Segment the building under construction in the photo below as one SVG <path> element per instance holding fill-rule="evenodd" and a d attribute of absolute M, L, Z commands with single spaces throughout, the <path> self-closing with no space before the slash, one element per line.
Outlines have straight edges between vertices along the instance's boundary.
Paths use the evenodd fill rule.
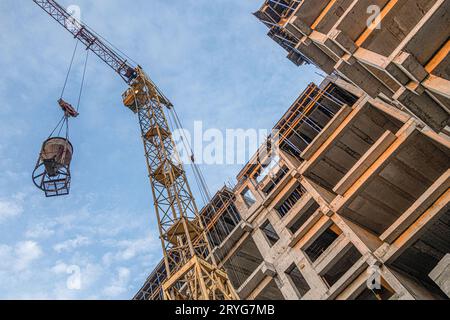
<path fill-rule="evenodd" d="M 365 300 L 410 299 L 447 299 L 450 295 L 450 220 L 449 204 L 450 165 L 449 110 L 450 106 L 449 29 L 450 0 L 277 0 L 265 2 L 255 16 L 269 28 L 269 36 L 289 52 L 288 58 L 299 66 L 307 63 L 315 65 L 330 75 L 321 85 L 310 84 L 273 128 L 277 139 L 269 139 L 237 176 L 237 184 L 234 188 L 224 187 L 201 212 L 217 264 L 226 270 L 234 288 L 241 299 L 357 299 Z M 166 278 L 163 261 L 153 272 L 134 299 L 162 299 L 162 284 Z M 379 28 L 369 23 L 368 8 L 371 4 L 380 7 Z"/>

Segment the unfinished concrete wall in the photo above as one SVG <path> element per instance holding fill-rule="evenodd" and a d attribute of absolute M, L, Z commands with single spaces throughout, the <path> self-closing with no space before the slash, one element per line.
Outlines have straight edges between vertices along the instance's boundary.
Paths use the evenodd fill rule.
<path fill-rule="evenodd" d="M 239 173 L 239 183 L 235 190 L 237 206 L 243 218 L 250 227 L 239 245 L 249 242 L 261 258 L 258 268 L 239 287 L 242 299 L 255 299 L 263 292 L 273 292 L 265 296 L 287 299 L 357 299 L 365 300 L 402 299 L 442 299 L 446 297 L 443 291 L 428 275 L 450 249 L 449 241 L 448 200 L 450 149 L 449 139 L 423 127 L 415 118 L 380 99 L 373 99 L 343 80 L 329 78 L 319 88 L 324 88 L 342 103 L 332 111 L 333 116 L 328 118 L 321 114 L 325 101 L 306 111 L 303 107 L 311 101 L 320 101 L 316 92 L 308 87 L 294 103 L 275 127 L 282 132 L 280 156 L 272 174 L 262 177 L 258 163 L 252 162 Z M 303 115 L 316 121 L 295 124 L 296 110 L 303 110 Z M 250 189 L 254 200 L 246 204 L 243 193 Z M 368 285 L 373 279 L 379 285 L 374 289 Z M 320 122 L 320 131 L 312 135 L 313 129 Z M 241 254 L 237 246 L 230 256 Z"/>
<path fill-rule="evenodd" d="M 449 117 L 450 101 L 449 48 L 449 1 L 439 0 L 394 1 L 390 0 L 305 0 L 301 2 L 289 0 L 265 1 L 256 15 L 270 30 L 269 36 L 288 51 L 288 58 L 298 65 L 313 63 L 334 77 L 327 78 L 320 86 L 310 84 L 273 128 L 281 135 L 276 148 L 263 146 L 237 176 L 238 181 L 224 210 L 210 216 L 203 210 L 208 217 L 208 231 L 215 257 L 220 266 L 224 266 L 239 296 L 243 299 L 298 299 L 379 300 L 448 299 L 448 255 L 450 251 L 450 158 Z M 381 10 L 381 29 L 367 25 L 369 5 L 378 5 Z M 160 282 L 155 271 L 137 297 L 149 298 L 151 292 L 156 292 Z M 265 159 L 259 156 L 266 151 Z"/>
<path fill-rule="evenodd" d="M 266 12 L 271 12 L 275 5 L 273 1 L 267 1 L 255 15 L 270 28 L 270 36 L 287 50 L 291 59 L 306 61 L 314 64 L 329 74 L 336 73 L 355 84 L 373 98 L 381 97 L 406 110 L 437 132 L 449 133 L 450 87 L 449 77 L 450 23 L 450 2 L 443 0 L 413 0 L 409 1 L 367 0 L 330 0 L 324 1 L 306 0 L 300 3 L 293 1 L 286 1 L 285 6 L 292 9 L 279 12 L 277 18 L 268 23 Z M 379 19 L 374 22 L 369 6 L 377 6 L 380 11 Z"/>
<path fill-rule="evenodd" d="M 374 99 L 345 80 L 330 77 L 319 86 L 310 84 L 273 128 L 280 133 L 276 148 L 266 143 L 238 175 L 238 183 L 233 190 L 226 188 L 218 192 L 211 203 L 202 210 L 216 261 L 227 270 L 229 277 L 241 299 L 359 299 L 364 300 L 445 299 L 446 282 L 438 265 L 450 251 L 449 189 L 450 183 L 450 141 L 447 135 L 440 135 L 424 126 L 414 117 L 379 98 Z M 150 279 L 143 289 L 154 288 Z M 143 291 L 136 297 L 149 297 Z"/>

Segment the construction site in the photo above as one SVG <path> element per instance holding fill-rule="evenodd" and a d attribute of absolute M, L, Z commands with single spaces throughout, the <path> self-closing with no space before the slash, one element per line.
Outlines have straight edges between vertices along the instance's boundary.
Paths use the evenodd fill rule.
<path fill-rule="evenodd" d="M 307 66 L 314 66 L 324 75 L 318 84 L 306 79 L 309 84 L 290 105 L 273 106 L 284 112 L 281 118 L 272 120 L 271 134 L 236 176 L 235 183 L 228 183 L 211 194 L 191 146 L 187 145 L 189 164 L 181 160 L 173 132 L 184 128 L 173 103 L 153 81 L 141 65 L 135 62 L 54 0 L 32 0 L 33 4 L 55 21 L 55 28 L 62 28 L 77 41 L 58 105 L 63 117 L 48 138 L 43 142 L 32 176 L 33 183 L 48 201 L 71 195 L 73 155 L 78 146 L 69 138 L 69 123 L 79 116 L 89 54 L 120 77 L 125 90 L 115 95 L 138 121 L 139 137 L 144 146 L 145 166 L 150 184 L 148 192 L 155 206 L 148 208 L 156 219 L 161 260 L 154 270 L 144 270 L 149 276 L 133 300 L 445 300 L 450 296 L 450 0 L 256 0 L 252 18 L 268 31 L 266 42 L 273 41 L 285 51 L 299 74 Z M 77 51 L 77 45 L 87 50 L 77 103 L 72 104 L 64 97 Z M 207 204 L 201 208 L 191 188 L 193 175 Z M 188 175 L 187 166 L 194 171 Z"/>
<path fill-rule="evenodd" d="M 261 150 L 237 176 L 238 184 L 233 188 L 226 187 L 216 193 L 212 200 L 200 213 L 206 223 L 206 232 L 219 266 L 225 269 L 239 298 L 249 300 L 421 300 L 448 299 L 450 295 L 450 235 L 449 186 L 450 142 L 449 137 L 450 83 L 449 59 L 450 43 L 450 1 L 440 0 L 395 1 L 333 0 L 265 1 L 255 15 L 269 30 L 268 36 L 288 52 L 287 58 L 298 66 L 313 64 L 328 74 L 328 78 L 319 84 L 311 83 L 291 106 L 283 106 L 287 111 L 274 127 L 279 137 L 276 142 L 261 146 Z M 163 299 L 162 287 L 167 278 L 162 261 L 133 299 L 140 300 Z M 371 5 L 380 6 L 379 29 L 367 22 L 367 8 Z M 369 286 L 378 277 L 378 288 Z"/>

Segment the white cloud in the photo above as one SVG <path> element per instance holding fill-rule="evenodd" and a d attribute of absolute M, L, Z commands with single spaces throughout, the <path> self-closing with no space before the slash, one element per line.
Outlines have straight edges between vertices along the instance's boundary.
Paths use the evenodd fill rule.
<path fill-rule="evenodd" d="M 80 290 L 86 290 L 92 287 L 96 282 L 106 271 L 101 265 L 92 263 L 84 263 L 84 262 L 79 265 L 73 264 L 70 265 L 62 261 L 58 261 L 51 269 L 54 274 L 59 275 L 65 276 L 66 278 L 70 276 L 75 268 L 79 268 L 81 279 L 81 286 Z"/>
<path fill-rule="evenodd" d="M 54 267 L 52 267 L 51 271 L 56 274 L 66 274 L 69 267 L 66 263 L 59 261 L 58 261 Z"/>
<path fill-rule="evenodd" d="M 116 278 L 112 281 L 111 285 L 110 285 L 105 288 L 104 287 L 103 293 L 107 296 L 113 298 L 118 296 L 126 292 L 128 288 L 127 289 L 130 279 L 130 270 L 126 268 L 119 268 L 117 274 Z"/>
<path fill-rule="evenodd" d="M 23 213 L 23 208 L 21 204 L 20 203 L 7 200 L 5 201 L 0 200 L 0 223 L 8 219 L 19 216 Z"/>
<path fill-rule="evenodd" d="M 55 232 L 55 231 L 49 227 L 44 225 L 37 225 L 27 230 L 25 235 L 27 238 L 36 239 L 43 239 L 48 238 L 56 233 Z"/>
<path fill-rule="evenodd" d="M 36 242 L 30 241 L 26 241 L 18 244 L 15 251 L 17 259 L 16 264 L 16 268 L 19 270 L 24 270 L 35 260 L 42 256 L 42 251 L 40 247 Z"/>
<path fill-rule="evenodd" d="M 85 246 L 89 245 L 91 242 L 88 237 L 81 236 L 77 236 L 76 238 L 65 241 L 57 244 L 53 246 L 53 248 L 56 252 L 60 253 L 64 251 L 71 251 L 74 249 Z"/>
<path fill-rule="evenodd" d="M 139 256 L 143 256 L 147 255 L 153 251 L 158 245 L 159 247 L 159 242 L 156 242 L 150 237 L 140 239 L 116 241 L 112 240 L 105 242 L 113 247 L 119 249 L 115 252 L 109 252 L 104 255 L 102 259 L 104 264 L 109 265 L 115 261 L 128 261 L 133 259 Z"/>
<path fill-rule="evenodd" d="M 41 257 L 43 253 L 41 247 L 35 242 L 31 241 L 19 242 L 15 247 L 4 245 L 0 245 L 0 270 L 3 270 L 7 272 L 17 272 L 26 270 L 34 261 Z"/>

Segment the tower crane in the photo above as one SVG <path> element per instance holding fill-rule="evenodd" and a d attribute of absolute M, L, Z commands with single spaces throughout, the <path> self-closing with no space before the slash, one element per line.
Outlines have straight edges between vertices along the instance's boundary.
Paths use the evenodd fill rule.
<path fill-rule="evenodd" d="M 165 300 L 237 300 L 237 296 L 225 271 L 219 268 L 214 260 L 202 220 L 188 182 L 184 168 L 179 158 L 165 112 L 173 108 L 172 104 L 139 65 L 135 65 L 129 61 L 111 45 L 86 25 L 76 19 L 54 0 L 32 0 L 37 5 L 53 18 L 89 50 L 115 71 L 129 87 L 122 95 L 124 105 L 137 115 L 144 146 L 146 160 L 162 246 L 167 277 L 162 287 Z"/>

